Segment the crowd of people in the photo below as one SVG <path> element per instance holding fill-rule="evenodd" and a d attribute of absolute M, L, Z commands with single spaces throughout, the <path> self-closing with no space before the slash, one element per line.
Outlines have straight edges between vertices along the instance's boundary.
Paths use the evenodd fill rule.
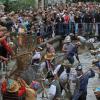
<path fill-rule="evenodd" d="M 48 87 L 50 84 L 48 96 L 48 100 L 60 100 L 62 91 L 63 89 L 67 94 L 68 92 L 72 95 L 68 99 L 75 100 L 86 100 L 87 92 L 87 86 L 89 78 L 91 78 L 95 76 L 95 72 L 91 69 L 90 69 L 85 73 L 83 73 L 81 62 L 78 55 L 78 49 L 80 45 L 85 46 L 87 46 L 89 50 L 94 48 L 92 43 L 96 40 L 100 40 L 100 4 L 98 3 L 91 3 L 93 2 L 88 3 L 78 2 L 80 3 L 62 4 L 56 5 L 52 7 L 51 6 L 47 8 L 44 9 L 40 8 L 37 10 L 25 10 L 14 12 L 13 11 L 9 13 L 8 12 L 0 13 L 0 71 L 2 66 L 1 64 L 3 61 L 3 64 L 7 65 L 7 63 L 10 57 L 14 56 L 23 45 L 28 45 L 28 42 L 33 42 L 33 41 L 36 37 L 37 44 L 36 45 L 41 43 L 48 39 L 49 39 L 55 36 L 59 35 L 62 37 L 62 41 L 65 37 L 65 39 L 62 44 L 62 51 L 60 51 L 64 53 L 64 61 L 62 62 L 58 61 L 58 62 L 55 66 L 54 59 L 56 54 L 56 50 L 55 49 L 50 43 L 46 43 L 46 53 L 44 57 L 42 57 L 41 52 L 42 48 L 40 47 L 35 48 L 34 53 L 31 64 L 33 66 L 31 67 L 36 66 L 36 73 L 46 72 L 46 77 L 42 81 L 48 79 Z M 8 96 L 9 93 L 15 93 L 14 95 L 17 96 L 21 97 L 20 100 L 25 100 L 25 94 L 27 94 L 27 100 L 36 100 L 36 93 L 35 89 L 40 88 L 40 84 L 37 82 L 28 83 L 26 74 L 25 73 L 24 78 L 18 78 L 20 77 L 18 73 L 17 74 L 17 79 L 15 74 L 15 76 L 14 80 L 8 78 L 4 81 L 2 86 L 0 85 L 0 89 L 4 95 L 3 96 L 4 100 L 7 100 L 6 95 Z M 78 64 L 79 65 L 75 68 L 76 72 L 76 75 L 74 75 L 74 78 L 71 78 L 71 67 L 75 67 L 74 66 L 75 61 L 74 56 L 76 57 Z M 75 82 L 76 84 L 76 88 L 73 94 L 70 93 L 70 82 Z M 100 65 L 100 60 L 98 59 L 95 61 L 93 61 L 93 65 L 97 66 L 99 69 Z M 100 55 L 99 52 L 93 51 L 91 51 L 92 54 L 96 53 L 96 57 Z M 27 36 L 31 36 L 32 40 L 28 39 L 29 41 L 27 42 Z M 44 63 L 40 60 L 45 59 Z M 42 83 L 42 87 L 44 90 L 44 87 Z M 28 99 L 28 96 L 30 96 L 30 99 Z M 34 34 L 35 38 L 32 37 Z M 1 80 L 2 79 L 0 76 L 0 82 Z M 66 83 L 67 85 L 67 90 L 66 87 Z M 24 39 L 23 43 L 22 39 Z M 17 95 L 16 93 L 17 91 L 18 93 Z M 9 100 L 13 100 L 15 99 L 11 99 Z M 97 39 L 94 38 L 97 37 Z M 20 84 L 20 86 L 17 85 Z M 14 86 L 15 84 L 16 88 Z"/>
<path fill-rule="evenodd" d="M 6 26 L 8 30 L 17 33 L 29 33 L 27 34 L 33 33 L 37 33 L 37 35 L 45 37 L 51 37 L 54 32 L 56 36 L 57 35 L 63 35 L 61 36 L 67 35 L 70 33 L 78 34 L 82 35 L 87 34 L 85 35 L 90 34 L 92 35 L 93 32 L 94 36 L 99 36 L 100 30 L 100 10 L 100 4 L 90 3 L 73 3 L 71 4 L 64 4 L 56 5 L 52 7 L 51 6 L 43 10 L 41 8 L 35 11 L 29 11 L 31 10 L 25 11 L 13 12 L 9 13 L 5 13 L 1 15 L 1 25 L 2 25 Z"/>

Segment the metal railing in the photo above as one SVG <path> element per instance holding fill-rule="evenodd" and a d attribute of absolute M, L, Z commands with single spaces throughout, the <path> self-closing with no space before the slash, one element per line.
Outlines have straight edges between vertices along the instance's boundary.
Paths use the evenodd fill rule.
<path fill-rule="evenodd" d="M 100 33 L 100 23 L 81 23 L 69 22 L 68 24 L 64 22 L 57 22 L 55 23 L 54 23 L 50 25 L 46 25 L 42 26 L 45 28 L 41 29 L 43 28 L 39 27 L 41 28 L 39 29 L 43 31 L 40 31 L 40 34 L 41 32 L 41 36 L 42 34 L 44 38 L 51 38 L 53 33 L 56 35 L 67 35 L 71 33 L 75 33 L 81 35 L 88 35 L 89 34 L 91 36 L 98 36 L 98 33 Z M 46 30 L 44 30 L 42 29 L 45 29 Z"/>

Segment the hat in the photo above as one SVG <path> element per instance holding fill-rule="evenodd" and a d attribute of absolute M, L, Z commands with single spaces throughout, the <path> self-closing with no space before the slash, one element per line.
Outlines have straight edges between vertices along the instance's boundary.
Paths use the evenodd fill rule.
<path fill-rule="evenodd" d="M 100 48 L 97 50 L 100 51 Z"/>
<path fill-rule="evenodd" d="M 2 26 L 1 28 L 0 26 L 0 31 L 7 31 L 7 28 Z"/>
<path fill-rule="evenodd" d="M 16 13 L 13 11 L 8 14 L 10 15 L 14 15 Z"/>
<path fill-rule="evenodd" d="M 32 81 L 31 85 L 30 83 L 30 88 L 31 88 L 37 91 L 40 87 L 41 89 L 41 87 L 40 83 L 36 81 Z"/>
<path fill-rule="evenodd" d="M 73 11 L 70 11 L 70 14 L 73 14 Z"/>
<path fill-rule="evenodd" d="M 43 48 L 39 46 L 40 47 L 36 47 L 38 48 L 36 49 L 43 50 Z"/>
<path fill-rule="evenodd" d="M 75 70 L 78 71 L 82 71 L 82 66 L 80 65 L 78 65 Z"/>
<path fill-rule="evenodd" d="M 80 46 L 81 44 L 82 43 L 78 41 L 77 43 L 76 41 L 76 45 Z"/>
<path fill-rule="evenodd" d="M 7 83 L 8 87 L 7 90 L 8 88 L 8 92 L 12 92 L 10 93 L 17 92 L 18 91 L 20 87 L 19 86 L 17 82 L 17 81 L 10 79 L 8 81 L 8 85 Z"/>
<path fill-rule="evenodd" d="M 64 43 L 67 43 L 71 42 L 71 38 L 72 37 L 68 36 L 66 37 L 65 38 Z"/>
<path fill-rule="evenodd" d="M 9 44 L 12 48 L 14 45 L 14 43 L 13 42 L 9 42 Z"/>
<path fill-rule="evenodd" d="M 62 64 L 62 65 L 70 67 L 72 66 L 68 61 L 64 61 Z"/>
<path fill-rule="evenodd" d="M 47 60 L 53 60 L 54 58 L 54 54 L 52 53 L 48 53 L 43 57 Z"/>
<path fill-rule="evenodd" d="M 99 62 L 99 60 L 98 59 L 94 59 L 92 62 L 92 64 Z"/>
<path fill-rule="evenodd" d="M 54 76 L 52 72 L 53 71 L 49 71 L 47 74 L 47 78 L 46 76 L 47 79 L 55 77 Z"/>
<path fill-rule="evenodd" d="M 73 36 L 74 36 L 74 33 L 71 33 L 68 35 Z"/>
<path fill-rule="evenodd" d="M 94 55 L 98 52 L 95 50 L 90 50 L 91 54 Z"/>

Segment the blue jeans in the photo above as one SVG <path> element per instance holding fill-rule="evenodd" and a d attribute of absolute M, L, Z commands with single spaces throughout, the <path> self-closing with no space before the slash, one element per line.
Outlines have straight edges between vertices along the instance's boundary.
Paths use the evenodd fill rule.
<path fill-rule="evenodd" d="M 86 23 L 85 26 L 85 32 L 90 33 L 92 33 L 93 24 L 91 23 Z"/>
<path fill-rule="evenodd" d="M 70 22 L 69 25 L 70 34 L 71 33 L 75 33 L 75 23 L 74 22 Z"/>
<path fill-rule="evenodd" d="M 73 64 L 74 62 L 74 57 L 67 57 L 68 60 L 70 64 Z"/>
<path fill-rule="evenodd" d="M 78 23 L 75 23 L 75 33 L 78 33 Z"/>
<path fill-rule="evenodd" d="M 65 30 L 65 34 L 69 35 L 70 31 L 69 33 L 69 24 L 65 24 L 65 28 L 66 26 Z"/>
<path fill-rule="evenodd" d="M 86 100 L 87 92 L 79 91 L 76 93 L 75 93 L 72 100 Z"/>

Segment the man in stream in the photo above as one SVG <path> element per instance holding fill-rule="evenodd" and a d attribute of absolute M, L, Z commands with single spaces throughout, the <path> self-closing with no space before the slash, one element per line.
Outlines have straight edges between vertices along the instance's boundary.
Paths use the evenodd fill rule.
<path fill-rule="evenodd" d="M 72 96 L 72 100 L 86 100 L 87 92 L 87 87 L 89 78 L 93 78 L 95 75 L 95 73 L 91 68 L 86 72 L 84 74 L 81 66 L 77 66 L 76 71 L 77 72 L 76 76 L 73 81 L 74 83 L 75 81 L 76 85 L 73 97 Z"/>
<path fill-rule="evenodd" d="M 58 65 L 55 69 L 53 74 L 58 77 L 61 87 L 61 91 L 62 90 L 66 87 L 64 86 L 67 85 L 67 88 L 70 92 L 70 88 L 68 80 L 69 82 L 69 76 L 71 68 L 71 64 L 68 63 L 70 62 L 64 61 L 63 63 Z M 65 91 L 66 92 L 67 92 L 66 88 Z"/>
<path fill-rule="evenodd" d="M 61 88 L 58 80 L 56 79 L 55 78 L 52 72 L 50 70 L 47 74 L 47 77 L 46 77 L 48 80 L 50 84 L 50 86 L 48 96 L 48 100 L 61 100 Z"/>
<path fill-rule="evenodd" d="M 73 65 L 74 63 L 74 56 L 75 56 L 79 64 L 80 62 L 78 55 L 78 46 L 77 45 L 72 43 L 71 41 L 71 37 L 69 36 L 67 36 L 64 41 L 64 44 L 62 50 L 65 54 L 65 58 L 68 58 L 66 59 L 70 62 L 69 63 Z"/>

